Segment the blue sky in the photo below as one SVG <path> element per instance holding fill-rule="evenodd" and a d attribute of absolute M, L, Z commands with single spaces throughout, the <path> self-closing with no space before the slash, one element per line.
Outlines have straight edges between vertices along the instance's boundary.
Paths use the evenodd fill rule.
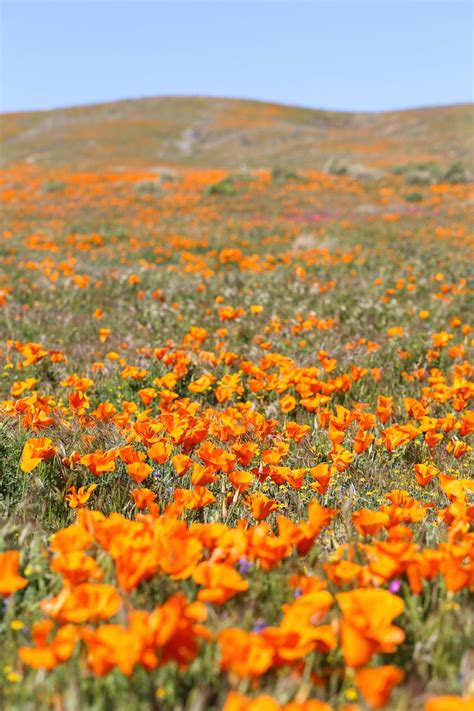
<path fill-rule="evenodd" d="M 84 0 L 29 1 L 2 0 L 0 111 L 43 109 L 135 97 L 161 95 L 201 95 L 243 97 L 340 110 L 381 110 L 472 101 L 473 66 L 472 29 L 472 4 L 468 1 L 397 0 L 350 1 L 270 2 L 217 0 L 213 2 Z"/>

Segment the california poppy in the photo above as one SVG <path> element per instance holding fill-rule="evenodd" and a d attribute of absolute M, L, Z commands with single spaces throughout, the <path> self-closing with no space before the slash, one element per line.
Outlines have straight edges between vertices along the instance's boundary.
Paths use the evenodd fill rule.
<path fill-rule="evenodd" d="M 5 597 L 23 588 L 28 584 L 27 580 L 18 574 L 19 562 L 19 552 L 12 550 L 0 554 L 0 595 Z"/>
<path fill-rule="evenodd" d="M 404 677 L 404 673 L 399 667 L 392 665 L 386 665 L 377 667 L 361 669 L 357 670 L 355 677 L 357 685 L 363 697 L 371 707 L 376 709 L 384 707 L 388 703 L 393 687 L 400 683 Z"/>
<path fill-rule="evenodd" d="M 405 637 L 403 630 L 391 624 L 392 620 L 403 612 L 404 604 L 402 599 L 383 589 L 356 589 L 350 592 L 337 593 L 336 598 L 343 614 L 341 629 L 342 647 L 344 658 L 348 666 L 359 667 L 368 663 L 375 653 L 382 652 L 393 652 Z"/>

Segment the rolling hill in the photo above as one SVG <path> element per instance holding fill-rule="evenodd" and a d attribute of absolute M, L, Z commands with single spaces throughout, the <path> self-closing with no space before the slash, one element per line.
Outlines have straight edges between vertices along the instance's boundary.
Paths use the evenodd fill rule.
<path fill-rule="evenodd" d="M 279 165 L 321 169 L 331 161 L 349 162 L 378 168 L 415 161 L 432 161 L 444 165 L 460 159 L 471 168 L 474 157 L 473 105 L 459 105 L 380 113 L 351 113 L 317 110 L 244 100 L 197 97 L 157 97 L 45 111 L 4 114 L 1 118 L 2 165 L 26 161 L 46 167 L 73 166 L 78 169 L 153 167 L 172 164 L 229 167 L 270 167 Z"/>

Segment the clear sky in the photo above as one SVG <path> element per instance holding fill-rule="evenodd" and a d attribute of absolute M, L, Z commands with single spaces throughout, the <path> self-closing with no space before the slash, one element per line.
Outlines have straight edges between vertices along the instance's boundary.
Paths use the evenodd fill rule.
<path fill-rule="evenodd" d="M 0 111 L 14 111 L 58 107 L 136 97 L 162 95 L 206 95 L 250 98 L 339 110 L 381 110 L 473 101 L 472 3 L 468 0 L 409 0 L 360 2 L 356 0 L 259 2 L 255 0 L 200 2 L 167 1 L 65 0 L 45 1 L 2 0 Z"/>

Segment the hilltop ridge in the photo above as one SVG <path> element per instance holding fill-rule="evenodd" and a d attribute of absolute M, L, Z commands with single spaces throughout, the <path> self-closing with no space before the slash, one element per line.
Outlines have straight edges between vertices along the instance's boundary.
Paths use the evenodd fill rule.
<path fill-rule="evenodd" d="M 350 161 L 380 168 L 390 165 L 417 160 L 447 164 L 456 160 L 472 165 L 474 158 L 474 105 L 457 105 L 375 113 L 334 112 L 247 100 L 199 97 L 156 97 L 42 111 L 3 114 L 1 118 L 2 164 L 28 161 L 47 167 L 74 166 L 81 169 L 148 167 L 165 164 L 230 167 L 269 167 L 280 164 L 321 169 L 330 161 Z"/>

